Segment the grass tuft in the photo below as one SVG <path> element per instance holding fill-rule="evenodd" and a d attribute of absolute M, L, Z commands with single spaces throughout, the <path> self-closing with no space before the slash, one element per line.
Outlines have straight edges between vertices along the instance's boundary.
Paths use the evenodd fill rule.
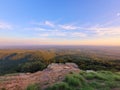
<path fill-rule="evenodd" d="M 57 83 L 52 86 L 53 87 L 49 87 L 45 90 L 72 90 L 67 83 L 63 82 L 59 82 L 61 83 Z"/>
<path fill-rule="evenodd" d="M 58 83 L 52 86 L 51 89 L 49 88 L 48 90 L 110 90 L 115 88 L 119 88 L 120 90 L 120 75 L 119 73 L 115 73 L 108 71 L 100 71 L 94 72 L 96 71 L 90 72 L 82 71 L 78 74 L 79 73 L 72 73 L 66 76 L 64 81 L 62 83 Z"/>
<path fill-rule="evenodd" d="M 40 90 L 40 89 L 39 85 L 35 84 L 31 84 L 25 89 L 28 90 Z"/>

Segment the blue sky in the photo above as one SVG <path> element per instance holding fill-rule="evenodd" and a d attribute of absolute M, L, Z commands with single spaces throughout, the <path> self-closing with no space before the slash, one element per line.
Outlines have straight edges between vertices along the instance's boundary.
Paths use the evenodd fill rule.
<path fill-rule="evenodd" d="M 120 0 L 0 0 L 0 45 L 52 45 L 101 45 L 120 45 Z"/>

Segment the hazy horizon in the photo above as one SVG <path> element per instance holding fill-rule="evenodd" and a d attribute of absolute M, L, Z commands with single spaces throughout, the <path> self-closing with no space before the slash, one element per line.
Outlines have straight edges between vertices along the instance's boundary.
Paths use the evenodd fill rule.
<path fill-rule="evenodd" d="M 0 50 L 4 50 L 8 49 L 12 50 L 17 49 L 17 50 L 21 49 L 30 50 L 34 50 L 38 49 L 36 50 L 43 49 L 58 49 L 56 48 L 61 49 L 77 49 L 75 48 L 81 49 L 79 48 L 83 49 L 87 48 L 86 49 L 90 48 L 95 49 L 107 49 L 120 50 L 117 48 L 120 48 L 120 46 L 113 46 L 99 45 L 13 45 L 9 46 L 11 45 L 7 45 L 5 46 L 0 46 Z"/>
<path fill-rule="evenodd" d="M 73 45 L 77 46 L 81 45 L 96 46 L 120 46 L 120 0 L 67 0 L 59 0 L 61 1 L 53 0 L 22 0 L 0 0 L 0 47 L 21 46 L 26 46 L 55 45 L 66 46 Z"/>

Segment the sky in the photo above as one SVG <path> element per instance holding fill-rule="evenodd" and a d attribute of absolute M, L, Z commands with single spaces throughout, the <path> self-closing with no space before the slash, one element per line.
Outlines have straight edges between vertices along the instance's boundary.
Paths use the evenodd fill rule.
<path fill-rule="evenodd" d="M 116 46 L 120 46 L 120 0 L 0 0 L 0 46 L 19 45 L 103 45 Z"/>

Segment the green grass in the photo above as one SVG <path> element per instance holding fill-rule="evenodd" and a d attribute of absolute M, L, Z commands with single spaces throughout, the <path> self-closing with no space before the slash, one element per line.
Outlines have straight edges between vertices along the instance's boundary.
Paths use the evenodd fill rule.
<path fill-rule="evenodd" d="M 40 85 L 35 84 L 31 84 L 25 89 L 28 90 L 41 90 L 39 86 Z"/>
<path fill-rule="evenodd" d="M 70 88 L 68 84 L 65 82 L 59 82 L 61 83 L 57 83 L 52 86 L 53 87 L 49 87 L 45 90 L 75 90 L 71 88 Z"/>
<path fill-rule="evenodd" d="M 71 86 L 75 86 L 73 87 L 80 86 L 81 82 L 80 84 L 79 76 L 71 75 L 67 75 L 64 81 L 66 82 Z"/>
<path fill-rule="evenodd" d="M 111 90 L 115 88 L 120 88 L 120 73 L 117 73 L 113 72 L 115 73 L 108 71 L 100 71 L 94 72 L 96 71 L 90 72 L 82 71 L 78 74 L 76 73 L 72 73 L 68 75 L 67 75 L 63 81 L 63 82 L 58 83 L 52 86 L 47 88 L 47 90 Z"/>

